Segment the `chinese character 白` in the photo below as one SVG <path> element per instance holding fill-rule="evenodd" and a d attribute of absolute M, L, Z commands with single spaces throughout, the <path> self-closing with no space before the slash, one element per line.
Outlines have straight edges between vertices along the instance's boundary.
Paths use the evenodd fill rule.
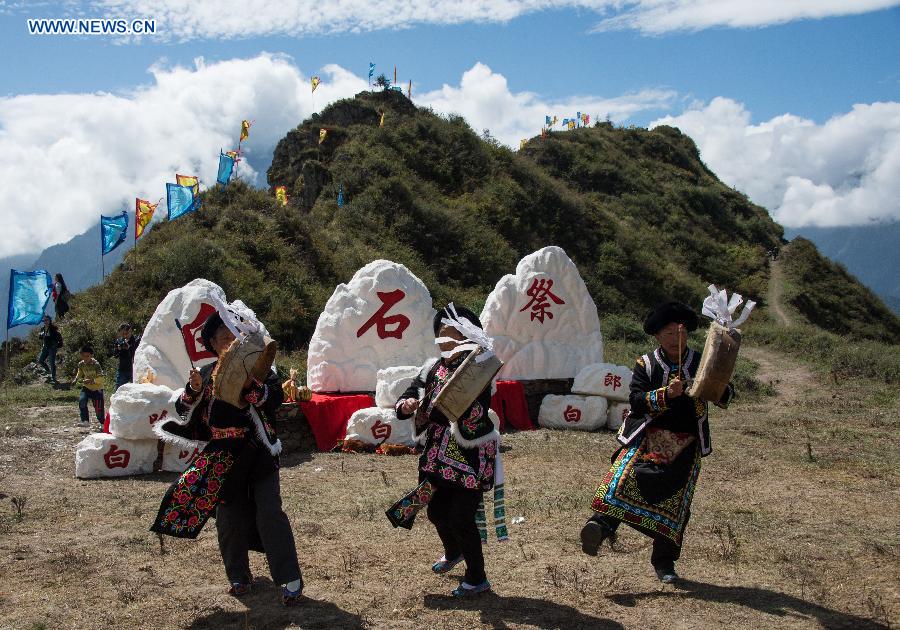
<path fill-rule="evenodd" d="M 371 432 L 374 438 L 378 440 L 386 440 L 390 436 L 392 429 L 391 425 L 383 422 L 379 419 L 371 426 Z"/>
<path fill-rule="evenodd" d="M 118 449 L 116 444 L 112 443 L 109 450 L 104 456 L 103 455 L 106 466 L 110 469 L 118 467 L 121 468 L 127 468 L 130 458 L 130 451 L 123 449 Z"/>
<path fill-rule="evenodd" d="M 567 407 L 563 415 L 566 422 L 576 423 L 580 422 L 582 414 L 581 410 L 577 408 L 572 407 L 571 405 L 567 405 Z"/>

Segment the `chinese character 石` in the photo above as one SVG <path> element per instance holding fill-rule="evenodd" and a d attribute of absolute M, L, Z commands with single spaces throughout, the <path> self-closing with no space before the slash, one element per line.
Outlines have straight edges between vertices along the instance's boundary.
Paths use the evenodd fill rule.
<path fill-rule="evenodd" d="M 386 440 L 390 436 L 392 429 L 391 424 L 384 423 L 379 419 L 371 426 L 371 432 L 374 438 L 378 440 Z"/>
<path fill-rule="evenodd" d="M 109 450 L 104 456 L 103 455 L 106 466 L 110 469 L 118 467 L 121 468 L 127 468 L 130 458 L 130 451 L 123 449 L 118 449 L 116 444 L 112 443 Z"/>
<path fill-rule="evenodd" d="M 613 373 L 607 372 L 604 378 L 604 386 L 612 386 L 614 390 L 621 386 L 621 376 L 612 374 Z"/>
<path fill-rule="evenodd" d="M 571 405 L 567 405 L 567 407 L 564 413 L 564 421 L 574 423 L 580 422 L 582 414 L 581 410 L 577 408 L 572 407 Z"/>
<path fill-rule="evenodd" d="M 553 313 L 549 310 L 551 306 L 550 300 L 559 305 L 565 304 L 564 300 L 551 292 L 554 280 L 542 278 L 541 279 L 535 278 L 525 294 L 532 299 L 518 312 L 522 312 L 531 308 L 530 316 L 532 321 L 537 319 L 543 324 L 545 316 L 553 319 Z"/>
<path fill-rule="evenodd" d="M 405 293 L 400 289 L 389 292 L 376 292 L 383 305 L 358 329 L 356 334 L 357 338 L 361 337 L 366 331 L 374 325 L 380 339 L 391 337 L 402 340 L 402 334 L 410 324 L 409 318 L 402 314 L 397 314 L 385 317 L 389 309 L 405 297 Z M 389 330 L 387 326 L 396 326 Z"/>

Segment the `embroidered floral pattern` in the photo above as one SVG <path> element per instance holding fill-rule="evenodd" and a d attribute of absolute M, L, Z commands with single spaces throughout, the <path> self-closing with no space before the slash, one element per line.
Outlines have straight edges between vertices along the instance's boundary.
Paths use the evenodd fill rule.
<path fill-rule="evenodd" d="M 201 452 L 166 494 L 151 530 L 182 538 L 195 538 L 218 504 L 224 479 L 234 462 L 232 454 L 226 451 Z"/>

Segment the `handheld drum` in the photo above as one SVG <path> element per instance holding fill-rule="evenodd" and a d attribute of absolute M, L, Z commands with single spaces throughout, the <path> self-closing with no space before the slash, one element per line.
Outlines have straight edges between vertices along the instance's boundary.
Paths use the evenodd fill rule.
<path fill-rule="evenodd" d="M 436 397 L 434 405 L 448 420 L 455 422 L 468 410 L 477 398 L 491 382 L 503 366 L 503 362 L 493 353 L 479 361 L 478 357 L 487 352 L 479 346 L 467 357 L 446 383 Z"/>
<path fill-rule="evenodd" d="M 250 383 L 252 379 L 264 381 L 274 362 L 277 349 L 276 342 L 259 330 L 238 336 L 220 356 L 212 375 L 214 397 L 240 408 L 246 407 L 247 403 L 243 400 L 242 392 Z"/>

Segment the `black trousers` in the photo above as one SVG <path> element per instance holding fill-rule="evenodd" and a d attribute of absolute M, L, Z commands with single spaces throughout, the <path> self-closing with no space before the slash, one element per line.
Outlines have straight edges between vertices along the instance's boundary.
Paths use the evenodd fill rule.
<path fill-rule="evenodd" d="M 676 561 L 680 558 L 681 550 L 681 546 L 676 544 L 670 539 L 664 536 L 658 535 L 653 535 L 653 544 L 651 556 L 651 563 L 655 568 L 662 569 L 673 569 Z M 598 522 L 606 528 L 610 533 L 615 533 L 621 521 L 601 514 L 595 514 L 590 519 Z M 683 528 L 686 530 L 690 517 L 690 511 L 688 511 Z M 643 530 L 639 529 L 643 534 L 651 535 Z"/>
<path fill-rule="evenodd" d="M 282 508 L 278 470 L 271 471 L 270 467 L 264 467 L 263 457 L 259 457 L 257 467 L 261 469 L 261 474 L 251 474 L 247 492 L 234 492 L 227 503 L 221 503 L 217 508 L 216 519 L 219 547 L 229 582 L 249 583 L 251 579 L 248 552 L 251 547 L 257 547 L 260 541 L 267 559 L 273 583 L 280 585 L 302 578 L 290 523 Z"/>
<path fill-rule="evenodd" d="M 452 488 L 439 486 L 435 491 L 427 509 L 427 517 L 435 526 L 444 547 L 445 559 L 452 560 L 462 555 L 466 564 L 465 582 L 471 585 L 482 584 L 486 579 L 484 560 L 481 540 L 475 518 L 478 506 L 484 495 L 479 491 Z"/>

